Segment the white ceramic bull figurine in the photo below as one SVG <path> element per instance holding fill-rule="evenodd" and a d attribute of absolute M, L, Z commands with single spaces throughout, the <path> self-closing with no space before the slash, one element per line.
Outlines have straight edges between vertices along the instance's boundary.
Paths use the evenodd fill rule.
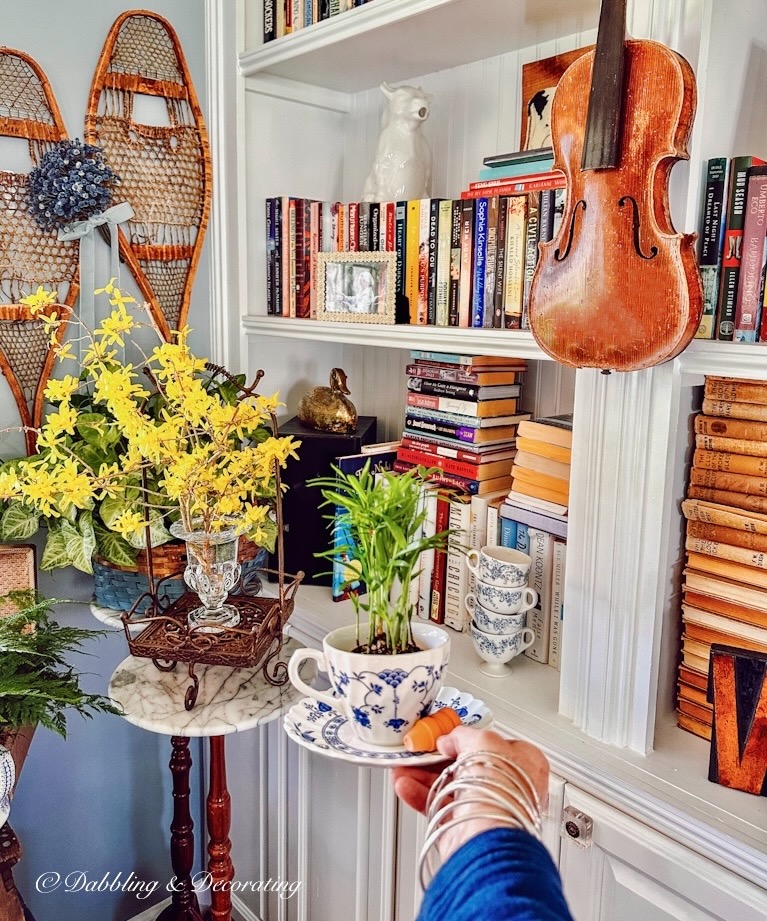
<path fill-rule="evenodd" d="M 431 197 L 431 152 L 427 141 L 422 132 L 423 122 L 428 118 L 432 96 L 424 92 L 420 87 L 406 86 L 393 87 L 384 82 L 380 87 L 388 102 L 382 118 L 380 135 L 373 164 L 364 185 L 362 201 L 391 201 L 426 198 Z"/>

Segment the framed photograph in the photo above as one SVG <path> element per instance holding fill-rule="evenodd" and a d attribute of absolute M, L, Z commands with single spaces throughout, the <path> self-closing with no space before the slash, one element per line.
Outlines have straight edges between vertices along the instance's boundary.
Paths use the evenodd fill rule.
<path fill-rule="evenodd" d="M 551 146 L 550 117 L 551 104 L 557 84 L 567 68 L 578 58 L 595 47 L 591 45 L 522 65 L 522 96 L 520 150 L 531 150 Z"/>
<path fill-rule="evenodd" d="M 395 320 L 395 288 L 396 254 L 392 252 L 321 252 L 317 254 L 316 273 L 318 319 L 360 323 L 394 324 Z"/>

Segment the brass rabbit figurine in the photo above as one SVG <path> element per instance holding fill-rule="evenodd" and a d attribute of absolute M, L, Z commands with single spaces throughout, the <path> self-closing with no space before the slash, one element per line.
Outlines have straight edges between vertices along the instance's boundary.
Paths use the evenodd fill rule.
<path fill-rule="evenodd" d="M 321 386 L 315 387 L 302 397 L 299 403 L 297 413 L 299 421 L 304 425 L 319 431 L 342 433 L 348 433 L 356 430 L 358 418 L 357 409 L 347 397 L 349 393 L 346 374 L 341 368 L 333 368 L 330 373 L 329 387 Z"/>

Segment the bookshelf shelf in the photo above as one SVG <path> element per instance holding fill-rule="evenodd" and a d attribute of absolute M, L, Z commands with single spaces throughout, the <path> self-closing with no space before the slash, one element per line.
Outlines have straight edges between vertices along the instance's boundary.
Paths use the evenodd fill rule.
<path fill-rule="evenodd" d="M 677 360 L 682 375 L 704 375 L 767 380 L 767 343 L 752 344 L 717 341 L 709 341 L 695 340 Z"/>
<path fill-rule="evenodd" d="M 476 16 L 477 0 L 372 0 L 365 5 L 268 43 L 248 48 L 238 56 L 240 69 L 244 77 L 264 73 L 331 89 L 352 93 L 378 86 L 381 81 L 402 82 L 420 74 L 431 73 L 555 39 L 560 35 L 595 27 L 599 5 L 597 0 L 575 0 L 562 8 L 553 9 L 549 4 L 512 3 L 507 0 L 482 0 L 482 17 Z"/>
<path fill-rule="evenodd" d="M 283 318 L 246 316 L 242 321 L 247 334 L 254 337 L 264 336 L 332 343 L 387 347 L 391 348 L 454 351 L 468 350 L 476 354 L 510 355 L 531 360 L 548 359 L 528 331 L 513 331 L 445 328 L 430 326 L 403 326 L 342 323 Z"/>
<path fill-rule="evenodd" d="M 767 815 L 767 800 L 743 795 L 707 781 L 708 744 L 676 727 L 671 720 L 658 727 L 655 750 L 646 757 L 594 741 L 558 713 L 559 672 L 523 656 L 515 660 L 511 676 L 501 680 L 484 676 L 478 669 L 478 659 L 468 635 L 451 632 L 451 654 L 448 681 L 484 700 L 494 713 L 495 724 L 510 735 L 531 739 L 545 748 L 554 772 L 574 779 L 583 790 L 604 796 L 605 785 L 615 790 L 624 810 L 658 826 L 687 826 L 692 817 L 717 827 L 709 840 L 698 844 L 715 847 L 740 861 L 756 883 L 767 886 L 767 867 L 758 848 L 763 847 Z M 333 603 L 328 588 L 301 585 L 297 594 L 296 607 L 287 632 L 301 641 L 318 645 L 327 631 L 355 621 L 351 602 Z"/>

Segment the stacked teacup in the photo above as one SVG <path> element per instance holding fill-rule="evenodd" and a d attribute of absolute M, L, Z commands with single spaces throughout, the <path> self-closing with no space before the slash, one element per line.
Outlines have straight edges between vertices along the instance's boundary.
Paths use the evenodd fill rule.
<path fill-rule="evenodd" d="M 476 577 L 475 591 L 467 594 L 465 601 L 466 609 L 472 616 L 470 631 L 475 648 L 484 661 L 479 669 L 488 676 L 503 677 L 510 673 L 510 661 L 533 644 L 535 637 L 534 631 L 526 626 L 526 612 L 535 606 L 538 600 L 537 592 L 527 585 L 532 563 L 531 557 L 518 550 L 499 546 L 487 546 L 478 551 L 472 548 L 467 554 L 467 565 Z"/>

